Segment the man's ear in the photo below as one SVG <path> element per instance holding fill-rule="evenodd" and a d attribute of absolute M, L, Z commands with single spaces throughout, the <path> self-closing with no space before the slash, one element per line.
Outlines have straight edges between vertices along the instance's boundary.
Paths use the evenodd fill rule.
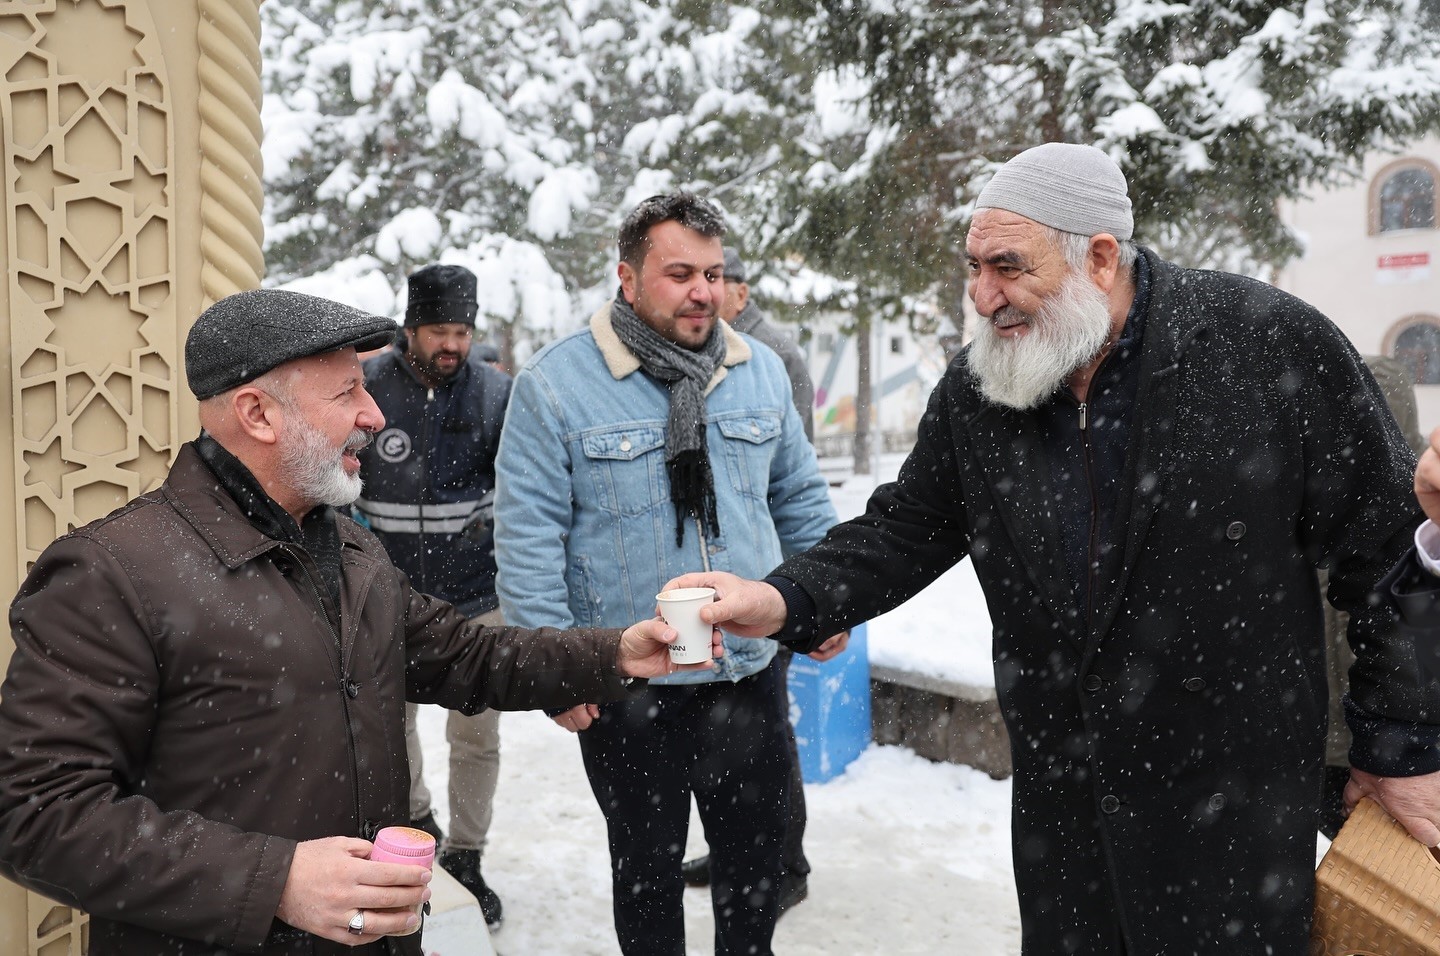
<path fill-rule="evenodd" d="M 270 396 L 257 387 L 245 386 L 236 390 L 230 399 L 235 419 L 244 434 L 255 442 L 263 444 L 275 444 L 279 442 L 278 428 L 279 404 Z"/>
<path fill-rule="evenodd" d="M 749 288 L 748 283 L 740 282 L 737 285 L 738 298 L 737 296 L 738 311 L 743 311 L 748 304 L 749 292 Z"/>
<path fill-rule="evenodd" d="M 639 272 L 627 262 L 622 260 L 619 264 L 617 272 L 620 280 L 622 294 L 627 302 L 633 305 L 636 300 L 639 280 Z"/>
<path fill-rule="evenodd" d="M 1116 285 L 1120 274 L 1119 261 L 1119 243 L 1113 235 L 1106 233 L 1101 233 L 1091 237 L 1089 252 L 1089 274 L 1092 280 L 1101 291 L 1108 294 Z"/>

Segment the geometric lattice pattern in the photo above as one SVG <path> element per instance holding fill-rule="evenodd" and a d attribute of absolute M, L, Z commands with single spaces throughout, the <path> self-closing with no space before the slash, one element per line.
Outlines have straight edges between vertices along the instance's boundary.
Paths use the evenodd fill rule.
<path fill-rule="evenodd" d="M 16 527 L 15 551 L 0 556 L 9 590 L 51 539 L 158 485 L 179 447 L 178 422 L 196 423 L 193 401 L 181 383 L 181 341 L 198 311 L 227 294 L 257 286 L 263 273 L 260 156 L 259 0 L 0 0 L 0 190 L 4 231 L 0 235 L 1 326 L 9 329 L 9 404 L 0 411 L 0 433 L 14 442 L 8 484 L 15 492 L 14 510 L 0 527 Z M 89 918 L 0 880 L 0 956 L 79 956 L 88 949 Z M 0 663 L 8 657 L 7 639 L 0 635 Z"/>
<path fill-rule="evenodd" d="M 29 900 L 28 939 L 31 947 L 29 952 L 37 956 L 85 956 L 89 951 L 88 918 L 77 909 L 59 905 L 32 894 Z"/>
<path fill-rule="evenodd" d="M 175 453 L 178 325 L 175 310 L 174 134 L 164 63 L 148 3 L 119 0 L 0 0 L 0 126 L 4 135 L 6 262 L 10 319 L 19 566 L 23 570 L 56 535 L 91 520 L 158 484 Z"/>

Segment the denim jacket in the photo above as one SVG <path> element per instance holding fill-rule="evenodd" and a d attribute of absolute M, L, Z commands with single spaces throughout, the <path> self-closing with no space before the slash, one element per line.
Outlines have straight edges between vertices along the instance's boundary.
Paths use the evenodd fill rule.
<path fill-rule="evenodd" d="M 720 535 L 710 538 L 692 518 L 679 547 L 665 463 L 668 387 L 647 375 L 610 326 L 608 303 L 592 318 L 588 328 L 558 340 L 537 353 L 516 378 L 499 448 L 495 516 L 497 589 L 506 623 L 523 627 L 624 626 L 655 616 L 656 594 L 675 575 L 709 568 L 760 579 L 784 558 L 816 544 L 837 518 L 793 401 L 783 362 L 769 348 L 724 326 L 727 353 L 706 392 L 707 443 L 717 502 Z M 713 672 L 689 672 L 660 679 L 655 683 L 696 683 L 740 679 L 764 669 L 775 653 L 775 642 L 725 635 L 725 655 Z"/>

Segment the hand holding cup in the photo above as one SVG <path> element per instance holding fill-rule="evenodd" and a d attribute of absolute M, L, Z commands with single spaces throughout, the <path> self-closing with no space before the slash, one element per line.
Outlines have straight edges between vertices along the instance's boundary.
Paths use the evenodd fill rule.
<path fill-rule="evenodd" d="M 665 590 L 659 593 L 656 598 L 661 617 L 679 634 L 669 650 L 672 663 L 692 664 L 710 661 L 712 654 L 712 625 L 700 619 L 700 609 L 715 600 L 715 589 L 710 587 L 695 587 Z"/>

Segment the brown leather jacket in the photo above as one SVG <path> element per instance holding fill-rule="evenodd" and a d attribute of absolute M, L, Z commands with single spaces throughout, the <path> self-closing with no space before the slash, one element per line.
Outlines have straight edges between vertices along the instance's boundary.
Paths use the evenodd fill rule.
<path fill-rule="evenodd" d="M 255 529 L 190 444 L 184 446 L 164 487 L 53 543 L 37 562 L 10 608 L 16 650 L 0 695 L 0 874 L 92 914 L 91 956 L 259 952 L 274 954 L 360 953 L 296 931 L 274 918 L 296 841 L 339 835 L 370 838 L 378 828 L 407 820 L 404 701 L 435 703 L 463 711 L 552 707 L 624 696 L 627 683 L 615 672 L 619 632 L 483 628 L 437 600 L 415 592 L 369 531 L 339 518 L 343 565 L 340 608 L 334 608 L 309 553 Z M 419 953 L 417 935 L 366 946 L 364 952 Z"/>

